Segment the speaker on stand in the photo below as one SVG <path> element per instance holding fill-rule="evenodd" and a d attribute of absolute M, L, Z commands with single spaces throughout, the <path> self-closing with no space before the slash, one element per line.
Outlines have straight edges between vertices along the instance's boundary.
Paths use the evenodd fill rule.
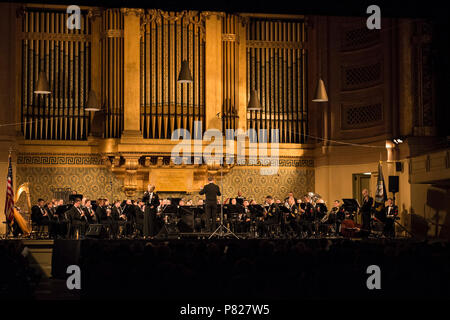
<path fill-rule="evenodd" d="M 394 197 L 393 198 L 395 204 L 395 193 L 398 193 L 399 191 L 399 176 L 389 176 L 389 192 L 393 193 Z"/>

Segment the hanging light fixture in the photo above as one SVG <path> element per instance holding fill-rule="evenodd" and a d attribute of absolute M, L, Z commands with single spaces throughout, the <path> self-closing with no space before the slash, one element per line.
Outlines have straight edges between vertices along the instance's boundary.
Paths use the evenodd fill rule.
<path fill-rule="evenodd" d="M 324 82 L 320 76 L 319 77 L 318 82 L 316 88 L 314 98 L 312 101 L 315 102 L 326 102 L 328 101 L 328 97 L 324 83 Z"/>
<path fill-rule="evenodd" d="M 256 90 L 252 90 L 250 95 L 250 99 L 247 107 L 247 111 L 261 111 L 261 109 L 262 109 L 258 98 L 258 94 Z"/>
<path fill-rule="evenodd" d="M 47 94 L 51 94 L 50 88 L 45 71 L 41 70 L 39 73 L 38 78 L 38 80 L 35 87 L 36 88 L 34 91 L 35 94 L 42 94 L 46 95 Z"/>
<path fill-rule="evenodd" d="M 189 69 L 189 65 L 187 60 L 183 60 L 181 64 L 181 68 L 179 74 L 177 82 L 180 83 L 192 83 L 193 81 L 193 77 L 192 79 L 191 73 Z"/>
<path fill-rule="evenodd" d="M 85 108 L 83 109 L 86 111 L 100 111 L 101 109 L 99 106 L 97 98 L 94 90 L 91 89 L 89 92 L 87 103 Z"/>
<path fill-rule="evenodd" d="M 317 59 L 319 67 L 319 76 L 315 92 L 314 99 L 311 100 L 314 102 L 328 102 L 328 97 L 325 86 L 323 79 L 322 81 L 321 68 L 321 53 L 320 44 L 318 44 L 318 59 Z"/>

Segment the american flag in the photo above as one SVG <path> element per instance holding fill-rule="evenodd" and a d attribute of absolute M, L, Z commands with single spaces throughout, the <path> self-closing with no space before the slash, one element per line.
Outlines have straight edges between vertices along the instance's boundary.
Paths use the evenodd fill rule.
<path fill-rule="evenodd" d="M 13 219 L 14 214 L 13 210 L 14 206 L 14 201 L 13 182 L 12 169 L 11 160 L 11 156 L 9 156 L 9 165 L 7 179 L 6 199 L 5 206 L 5 213 L 7 221 L 11 222 Z"/>

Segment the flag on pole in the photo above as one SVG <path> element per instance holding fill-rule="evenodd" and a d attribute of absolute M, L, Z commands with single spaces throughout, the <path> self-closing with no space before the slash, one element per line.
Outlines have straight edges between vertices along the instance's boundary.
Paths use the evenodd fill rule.
<path fill-rule="evenodd" d="M 13 182 L 13 177 L 11 159 L 11 155 L 9 155 L 9 163 L 7 179 L 6 197 L 5 206 L 5 213 L 6 219 L 9 223 L 12 222 L 14 215 L 14 203 Z"/>
<path fill-rule="evenodd" d="M 375 198 L 375 208 L 378 212 L 379 211 L 383 208 L 384 208 L 385 201 L 387 200 L 387 196 L 385 184 L 383 175 L 382 170 L 381 162 L 380 160 L 378 167 L 378 173 L 377 186 Z"/>

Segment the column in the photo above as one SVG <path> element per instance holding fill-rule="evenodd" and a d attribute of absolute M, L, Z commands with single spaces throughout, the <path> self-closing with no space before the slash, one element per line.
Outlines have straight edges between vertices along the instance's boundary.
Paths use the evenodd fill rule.
<path fill-rule="evenodd" d="M 238 87 L 237 91 L 238 99 L 238 123 L 237 128 L 246 131 L 247 129 L 247 106 L 249 98 L 247 95 L 247 64 L 246 31 L 246 26 L 248 22 L 248 18 L 246 19 L 241 16 L 241 21 L 238 25 L 238 30 L 237 34 L 238 40 Z"/>
<path fill-rule="evenodd" d="M 140 125 L 140 19 L 144 9 L 138 9 L 122 8 L 121 11 L 124 15 L 124 130 L 122 134 L 122 139 L 133 138 L 141 138 Z"/>
<path fill-rule="evenodd" d="M 222 123 L 221 119 L 217 117 L 217 114 L 222 111 L 222 19 L 220 13 L 213 13 L 205 19 L 205 72 L 206 76 L 205 83 L 205 91 L 206 113 L 205 115 L 206 123 L 203 130 L 212 129 L 222 130 Z"/>

